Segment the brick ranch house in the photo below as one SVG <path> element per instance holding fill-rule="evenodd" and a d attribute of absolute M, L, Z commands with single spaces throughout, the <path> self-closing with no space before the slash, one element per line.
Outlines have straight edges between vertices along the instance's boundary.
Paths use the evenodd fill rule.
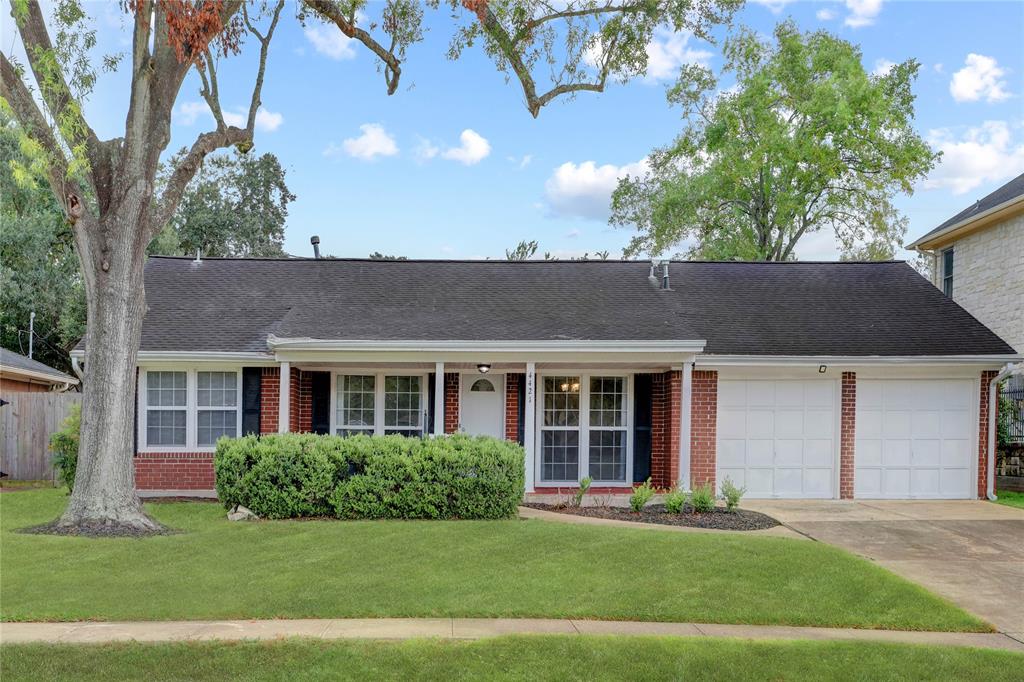
<path fill-rule="evenodd" d="M 988 382 L 1004 364 L 1021 359 L 1012 348 L 904 263 L 790 263 L 630 262 L 380 261 L 337 259 L 202 259 L 153 257 L 144 270 L 148 305 L 138 359 L 136 484 L 141 491 L 207 492 L 214 487 L 212 456 L 218 437 L 279 432 L 441 434 L 461 431 L 518 440 L 525 448 L 527 493 L 567 491 L 589 474 L 597 492 L 623 492 L 649 476 L 659 488 L 721 481 L 727 476 L 757 498 L 977 498 L 987 491 Z"/>

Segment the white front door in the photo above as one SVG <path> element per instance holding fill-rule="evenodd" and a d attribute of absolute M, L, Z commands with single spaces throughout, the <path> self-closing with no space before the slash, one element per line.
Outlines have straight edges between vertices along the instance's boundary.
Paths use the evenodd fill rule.
<path fill-rule="evenodd" d="M 467 374 L 462 377 L 462 390 L 460 409 L 461 430 L 471 435 L 482 435 L 503 438 L 504 377 L 500 375 L 491 375 Z"/>
<path fill-rule="evenodd" d="M 974 498 L 975 492 L 976 470 L 977 387 L 972 379 L 920 380 L 858 380 L 855 453 L 855 497 L 863 498 Z"/>
<path fill-rule="evenodd" d="M 837 382 L 833 380 L 722 380 L 718 387 L 718 419 L 717 480 L 720 484 L 727 476 L 738 486 L 747 488 L 748 498 L 834 498 L 834 464 L 836 457 L 836 406 Z"/>

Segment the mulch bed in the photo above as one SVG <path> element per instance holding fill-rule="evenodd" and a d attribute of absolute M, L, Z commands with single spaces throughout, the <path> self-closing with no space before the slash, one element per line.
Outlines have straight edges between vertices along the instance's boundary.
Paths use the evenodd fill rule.
<path fill-rule="evenodd" d="M 536 503 L 526 503 L 522 506 L 558 513 L 635 522 L 723 530 L 759 530 L 776 527 L 780 523 L 773 518 L 761 513 L 741 509 L 731 512 L 717 506 L 713 512 L 696 513 L 688 504 L 680 514 L 671 514 L 665 511 L 664 504 L 647 505 L 642 511 L 637 513 L 626 507 L 602 506 L 576 507 Z"/>
<path fill-rule="evenodd" d="M 98 538 L 134 538 L 138 539 L 160 535 L 174 535 L 182 532 L 160 525 L 154 529 L 143 529 L 133 525 L 96 523 L 73 526 L 64 526 L 55 521 L 45 524 L 21 529 L 15 532 L 30 534 L 68 536 Z"/>

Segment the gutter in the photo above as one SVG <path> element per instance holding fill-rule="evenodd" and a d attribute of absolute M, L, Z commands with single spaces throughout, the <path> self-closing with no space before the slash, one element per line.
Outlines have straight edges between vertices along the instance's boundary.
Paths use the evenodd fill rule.
<path fill-rule="evenodd" d="M 1013 375 L 1024 375 L 1024 361 L 1015 365 L 1011 364 L 1006 364 L 990 382 L 989 387 L 989 400 L 987 454 L 987 486 L 986 495 L 988 500 L 993 501 L 998 500 L 995 491 L 996 432 L 996 421 L 998 409 L 997 398 L 997 386 L 999 382 Z"/>

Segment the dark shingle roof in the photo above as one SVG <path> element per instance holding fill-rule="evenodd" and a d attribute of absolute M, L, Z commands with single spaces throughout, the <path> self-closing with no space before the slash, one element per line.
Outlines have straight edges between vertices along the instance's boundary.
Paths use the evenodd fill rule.
<path fill-rule="evenodd" d="M 706 353 L 765 355 L 947 355 L 1010 354 L 1014 350 L 904 263 L 731 263 L 673 262 L 670 267 L 672 291 L 661 291 L 648 280 L 649 263 L 632 261 L 385 261 L 330 259 L 203 259 L 153 257 L 146 264 L 145 281 L 149 309 L 143 327 L 141 349 L 147 351 L 266 351 L 268 333 L 281 337 L 356 340 L 526 340 L 707 340 Z"/>
<path fill-rule="evenodd" d="M 1007 183 L 950 218 L 937 227 L 913 242 L 915 244 L 925 241 L 938 234 L 947 228 L 969 219 L 1015 198 L 1024 195 L 1024 172 Z"/>
<path fill-rule="evenodd" d="M 13 371 L 22 370 L 43 374 L 53 379 L 57 383 L 77 383 L 78 380 L 47 365 L 7 349 L 0 348 L 0 374 L 9 370 Z"/>

